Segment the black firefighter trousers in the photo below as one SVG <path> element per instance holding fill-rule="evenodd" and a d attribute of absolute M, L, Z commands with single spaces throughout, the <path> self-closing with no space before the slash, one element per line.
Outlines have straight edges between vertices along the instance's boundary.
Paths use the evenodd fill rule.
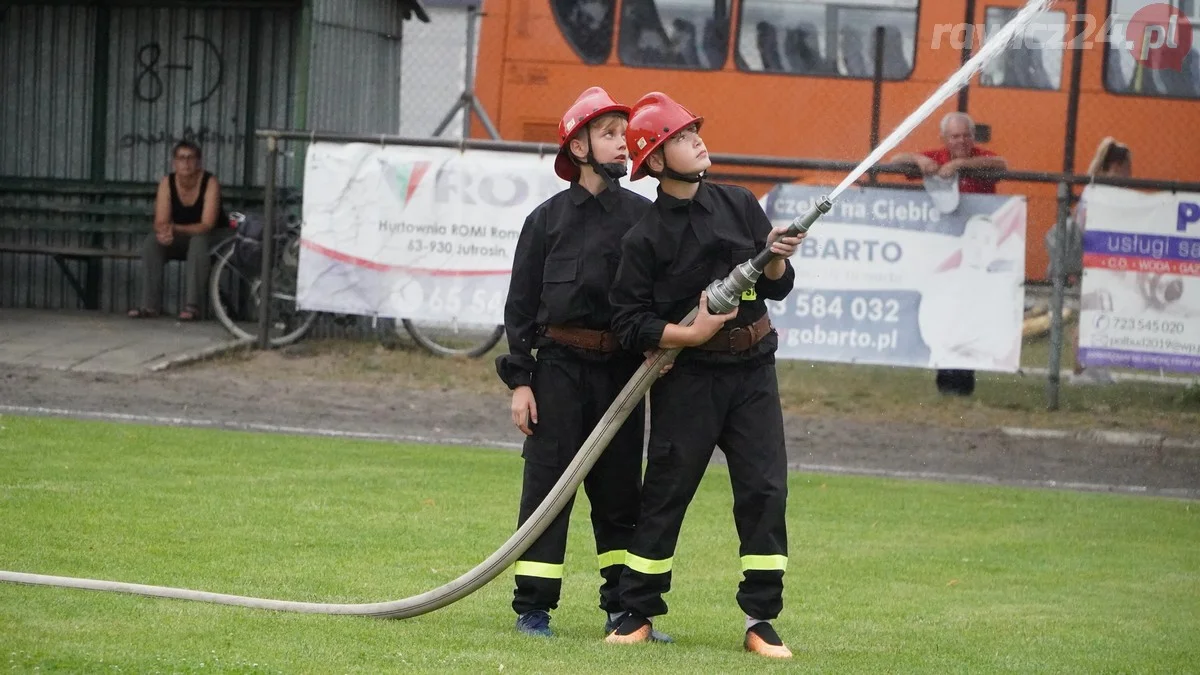
<path fill-rule="evenodd" d="M 640 360 L 632 356 L 599 363 L 567 358 L 539 360 L 532 382 L 539 420 L 523 447 L 524 474 L 518 526 L 524 523 L 550 491 L 615 398 L 640 365 Z M 618 586 L 638 515 L 645 419 L 645 404 L 640 402 L 614 437 L 583 482 L 591 508 L 591 517 L 601 572 L 600 608 L 607 612 L 620 612 Z M 534 544 L 515 563 L 516 586 L 512 606 L 517 613 L 556 609 L 560 597 L 569 519 L 574 502 L 573 498 Z"/>
<path fill-rule="evenodd" d="M 619 589 L 623 607 L 648 618 L 668 613 L 663 595 L 670 590 L 672 561 L 684 515 L 709 464 L 715 446 L 719 446 L 726 456 L 733 494 L 733 513 L 740 544 L 742 578 L 735 600 L 749 617 L 764 620 L 776 619 L 782 609 L 783 577 L 787 561 L 786 521 L 787 473 L 783 423 L 774 363 L 745 366 L 690 365 L 675 368 L 654 385 L 650 397 L 651 430 L 640 517 Z"/>

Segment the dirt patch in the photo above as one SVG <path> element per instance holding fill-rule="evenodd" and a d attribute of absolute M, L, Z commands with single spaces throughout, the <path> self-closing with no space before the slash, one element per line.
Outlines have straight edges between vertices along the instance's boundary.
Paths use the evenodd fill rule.
<path fill-rule="evenodd" d="M 34 368 L 6 367 L 0 370 L 0 402 L 8 406 L 133 414 L 385 434 L 514 447 L 524 439 L 508 420 L 508 395 L 479 361 L 444 364 L 440 382 L 432 382 L 415 366 L 405 371 L 404 360 L 426 358 L 378 349 L 355 349 L 348 355 L 300 349 L 228 357 L 180 369 L 140 376 L 80 373 Z M 785 416 L 789 457 L 795 469 L 907 476 L 920 478 L 1128 491 L 1200 497 L 1200 451 L 1175 448 L 1102 445 L 1075 441 L 1016 439 L 993 429 L 948 428 L 940 425 L 856 419 L 854 414 L 788 412 Z"/>
<path fill-rule="evenodd" d="M 923 369 L 782 360 L 776 365 L 784 411 L 803 417 L 831 417 L 867 423 L 885 422 L 971 430 L 1019 427 L 1152 432 L 1177 437 L 1196 437 L 1200 424 L 1200 388 L 1128 381 L 1106 386 L 1061 386 L 1059 411 L 1047 411 L 1045 377 L 979 372 L 977 390 L 971 398 L 943 397 L 936 392 L 933 372 Z M 386 385 L 418 390 L 451 389 L 484 395 L 503 393 L 492 364 L 498 350 L 480 359 L 445 359 L 433 357 L 414 346 L 400 343 L 390 348 L 364 342 L 327 340 L 306 342 L 268 354 L 244 353 L 229 356 L 206 367 L 232 368 L 269 378 L 319 379 Z M 1045 354 L 1038 343 L 1027 345 L 1026 354 L 1034 359 Z"/>

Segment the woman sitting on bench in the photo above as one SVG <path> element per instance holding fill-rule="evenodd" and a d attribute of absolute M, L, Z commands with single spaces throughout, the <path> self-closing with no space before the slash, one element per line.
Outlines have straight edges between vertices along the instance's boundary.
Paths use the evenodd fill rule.
<path fill-rule="evenodd" d="M 129 311 L 130 318 L 151 318 L 161 314 L 163 275 L 168 260 L 185 260 L 186 302 L 178 317 L 180 321 L 194 321 L 200 317 L 208 281 L 210 251 L 228 228 L 228 219 L 222 207 L 219 183 L 214 175 L 201 168 L 201 148 L 193 142 L 184 140 L 176 144 L 173 150 L 174 171 L 163 177 L 157 191 L 153 233 L 147 236 L 143 248 L 143 289 L 141 307 Z"/>

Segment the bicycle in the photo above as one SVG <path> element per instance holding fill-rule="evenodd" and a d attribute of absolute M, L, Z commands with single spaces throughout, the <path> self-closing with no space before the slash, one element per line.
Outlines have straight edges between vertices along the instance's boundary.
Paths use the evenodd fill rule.
<path fill-rule="evenodd" d="M 261 257 L 262 217 L 254 213 L 232 212 L 230 218 L 231 236 L 214 246 L 211 252 L 216 259 L 209 280 L 214 313 L 221 324 L 236 337 L 251 340 L 258 338 L 258 313 L 261 309 Z M 275 348 L 292 344 L 304 337 L 311 328 L 319 313 L 296 308 L 296 297 L 301 241 L 299 219 L 290 215 L 279 219 L 275 235 L 275 258 L 273 266 L 268 343 Z M 399 335 L 401 326 L 416 344 L 432 354 L 444 357 L 477 358 L 489 352 L 505 336 L 502 324 L 488 329 L 451 323 L 417 324 L 409 319 L 394 320 L 380 317 L 383 334 Z M 251 306 L 244 307 L 247 297 Z"/>

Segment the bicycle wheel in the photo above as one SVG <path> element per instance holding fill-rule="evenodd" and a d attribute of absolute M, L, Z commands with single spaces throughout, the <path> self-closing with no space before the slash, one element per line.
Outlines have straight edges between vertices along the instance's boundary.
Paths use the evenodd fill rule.
<path fill-rule="evenodd" d="M 236 337 L 250 340 L 258 338 L 258 318 L 262 307 L 260 278 L 247 276 L 234 259 L 236 248 L 232 242 L 219 253 L 210 276 L 210 294 L 217 319 Z M 285 249 L 299 246 L 299 240 L 283 242 L 282 260 L 276 265 L 269 308 L 271 319 L 268 329 L 268 344 L 277 347 L 294 343 L 306 334 L 316 318 L 316 313 L 295 309 L 295 267 L 287 264 L 289 258 L 298 259 L 294 252 Z"/>
<path fill-rule="evenodd" d="M 500 324 L 489 330 L 485 327 L 436 324 L 418 326 L 408 319 L 402 319 L 402 325 L 419 346 L 436 355 L 446 357 L 477 358 L 487 353 L 504 337 L 504 327 Z"/>

